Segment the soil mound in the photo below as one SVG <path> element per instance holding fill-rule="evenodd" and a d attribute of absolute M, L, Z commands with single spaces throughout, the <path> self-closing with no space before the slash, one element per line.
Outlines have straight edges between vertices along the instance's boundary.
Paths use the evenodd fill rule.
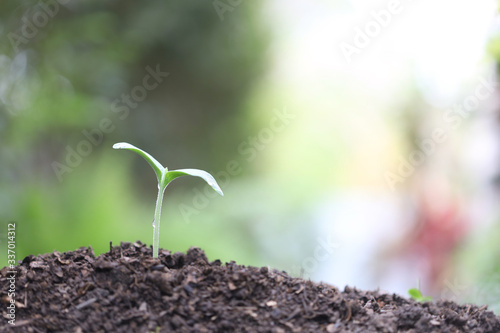
<path fill-rule="evenodd" d="M 139 242 L 123 243 L 96 258 L 91 247 L 64 253 L 55 252 L 36 256 L 27 256 L 16 269 L 16 326 L 8 325 L 8 309 L 9 268 L 5 267 L 0 272 L 3 321 L 0 325 L 0 332 L 264 332 L 473 332 L 500 333 L 500 318 L 482 307 L 462 305 L 446 301 L 419 303 L 394 294 L 386 294 L 376 291 L 363 291 L 347 287 L 342 292 L 332 286 L 291 277 L 284 272 L 270 269 L 244 266 L 231 262 L 223 265 L 218 259 L 210 263 L 201 249 L 192 247 L 186 254 L 160 250 L 159 258 L 153 260 L 151 249 Z"/>

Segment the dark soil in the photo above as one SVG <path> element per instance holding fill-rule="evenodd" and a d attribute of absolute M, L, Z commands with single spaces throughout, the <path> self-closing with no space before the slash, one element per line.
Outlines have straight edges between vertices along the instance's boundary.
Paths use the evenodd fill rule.
<path fill-rule="evenodd" d="M 491 312 L 473 305 L 460 305 L 447 301 L 419 303 L 394 294 L 362 291 L 347 287 L 342 292 L 332 286 L 291 277 L 284 272 L 262 268 L 241 266 L 233 262 L 222 265 L 219 260 L 209 263 L 202 249 L 192 248 L 185 254 L 160 250 L 159 259 L 153 259 L 151 249 L 138 242 L 133 244 L 125 243 L 95 258 L 92 248 L 82 248 L 77 251 L 26 257 L 16 269 L 16 326 L 8 325 L 7 313 L 8 267 L 1 269 L 2 317 L 1 332 L 260 332 L 500 332 L 500 319 Z"/>

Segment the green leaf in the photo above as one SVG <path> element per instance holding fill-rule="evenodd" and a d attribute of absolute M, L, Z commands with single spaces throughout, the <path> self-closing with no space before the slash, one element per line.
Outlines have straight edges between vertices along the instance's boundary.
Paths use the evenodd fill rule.
<path fill-rule="evenodd" d="M 423 302 L 432 301 L 432 297 L 428 296 L 426 296 L 424 297 L 419 289 L 413 288 L 408 290 L 408 294 L 410 295 L 412 299 L 419 302 Z"/>
<path fill-rule="evenodd" d="M 205 171 L 196 169 L 181 169 L 177 170 L 174 170 L 167 172 L 162 180 L 162 186 L 166 186 L 173 180 L 179 177 L 187 175 L 199 177 L 203 179 L 218 193 L 222 196 L 224 195 L 221 189 L 212 175 Z"/>
<path fill-rule="evenodd" d="M 408 294 L 415 300 L 421 299 L 423 296 L 419 289 L 413 288 L 408 290 Z"/>
<path fill-rule="evenodd" d="M 113 145 L 114 150 L 115 149 L 125 149 L 133 151 L 142 156 L 151 166 L 155 172 L 156 175 L 159 183 L 162 178 L 162 175 L 166 169 L 166 168 L 161 165 L 157 160 L 148 153 L 128 143 L 124 142 L 120 142 Z"/>

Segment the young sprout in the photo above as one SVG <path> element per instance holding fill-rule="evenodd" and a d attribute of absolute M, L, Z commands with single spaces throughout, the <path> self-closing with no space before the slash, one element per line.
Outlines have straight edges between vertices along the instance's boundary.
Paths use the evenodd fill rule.
<path fill-rule="evenodd" d="M 113 144 L 113 149 L 127 149 L 135 152 L 143 157 L 150 165 L 156 174 L 158 182 L 158 194 L 156 203 L 155 214 L 153 222 L 153 256 L 154 258 L 158 257 L 159 245 L 159 240 L 160 220 L 163 198 L 164 192 L 169 183 L 176 178 L 187 175 L 199 177 L 203 179 L 218 193 L 223 197 L 223 193 L 213 176 L 206 171 L 195 169 L 183 169 L 168 171 L 167 167 L 164 167 L 154 158 L 146 152 L 126 142 Z"/>
<path fill-rule="evenodd" d="M 412 299 L 418 302 L 423 302 L 432 301 L 432 297 L 428 296 L 423 296 L 423 295 L 420 290 L 420 279 L 417 279 L 417 288 L 412 288 L 408 290 L 408 293 Z"/>
<path fill-rule="evenodd" d="M 408 293 L 412 299 L 418 302 L 423 302 L 432 301 L 432 297 L 428 296 L 423 296 L 421 292 L 418 288 L 412 288 L 408 290 Z"/>

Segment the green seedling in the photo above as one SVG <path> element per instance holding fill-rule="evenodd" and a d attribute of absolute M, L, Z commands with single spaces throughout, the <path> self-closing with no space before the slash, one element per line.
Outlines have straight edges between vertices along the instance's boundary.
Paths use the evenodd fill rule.
<path fill-rule="evenodd" d="M 408 293 L 412 299 L 418 302 L 423 302 L 432 301 L 432 297 L 428 296 L 423 296 L 420 290 L 416 288 L 412 288 L 408 290 Z"/>
<path fill-rule="evenodd" d="M 213 176 L 206 171 L 195 169 L 183 169 L 168 171 L 167 167 L 164 167 L 154 158 L 146 152 L 126 142 L 113 144 L 113 149 L 127 149 L 135 152 L 143 157 L 150 165 L 153 169 L 157 177 L 158 183 L 158 192 L 153 223 L 153 256 L 154 258 L 158 257 L 159 245 L 160 220 L 164 191 L 170 182 L 179 177 L 187 175 L 199 177 L 203 179 L 218 193 L 223 197 L 223 193 Z"/>

